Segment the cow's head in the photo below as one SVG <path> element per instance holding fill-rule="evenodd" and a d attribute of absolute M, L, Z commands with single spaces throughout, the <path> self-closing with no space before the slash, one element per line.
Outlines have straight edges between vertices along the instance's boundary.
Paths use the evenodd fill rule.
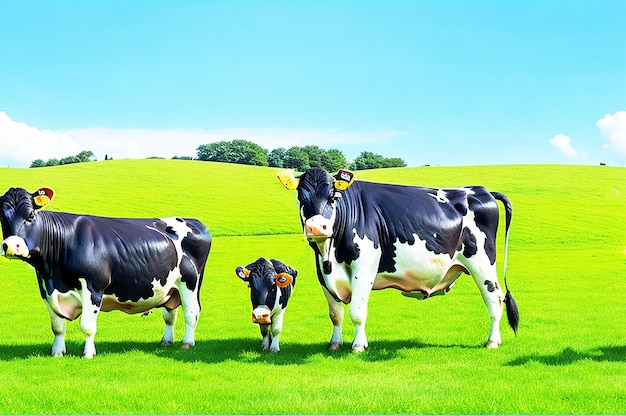
<path fill-rule="evenodd" d="M 342 196 L 342 192 L 354 182 L 354 174 L 347 170 L 340 170 L 336 175 L 332 176 L 324 170 L 319 168 L 313 168 L 303 173 L 299 178 L 295 178 L 291 171 L 282 172 L 277 176 L 287 189 L 297 190 L 304 235 L 310 240 L 319 241 L 325 240 L 333 235 L 336 210 L 336 200 Z"/>
<path fill-rule="evenodd" d="M 258 260 L 244 267 L 238 266 L 235 271 L 237 276 L 249 284 L 251 300 L 253 309 L 252 314 L 253 322 L 259 324 L 271 324 L 271 319 L 272 309 L 276 307 L 276 302 L 279 290 L 295 284 L 295 278 L 297 275 L 297 271 L 277 260 L 273 259 L 268 261 L 264 258 L 259 258 Z"/>
<path fill-rule="evenodd" d="M 48 206 L 52 200 L 55 192 L 49 188 L 40 188 L 32 194 L 21 188 L 11 188 L 5 194 L 0 197 L 0 220 L 4 239 L 2 243 L 3 255 L 10 256 L 28 257 L 31 249 L 35 247 L 35 234 L 37 219 L 37 211 Z"/>

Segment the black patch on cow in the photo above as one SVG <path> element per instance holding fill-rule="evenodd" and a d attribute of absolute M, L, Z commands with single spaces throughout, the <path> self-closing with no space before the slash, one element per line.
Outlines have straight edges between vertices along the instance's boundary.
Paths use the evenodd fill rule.
<path fill-rule="evenodd" d="M 463 248 L 463 254 L 465 258 L 469 258 L 475 255 L 478 251 L 477 240 L 475 235 L 471 231 L 468 227 L 464 227 L 461 235 L 460 244 Z"/>
<path fill-rule="evenodd" d="M 191 291 L 195 288 L 198 283 L 198 278 L 195 266 L 188 255 L 183 254 L 180 264 L 181 282 L 185 283 L 187 289 Z"/>
<path fill-rule="evenodd" d="M 468 195 L 468 201 L 470 210 L 474 212 L 475 217 L 475 221 L 478 227 L 486 236 L 484 249 L 492 265 L 496 260 L 496 237 L 499 220 L 499 212 L 496 200 L 484 187 L 472 187 L 472 194 Z"/>
<path fill-rule="evenodd" d="M 489 292 L 494 292 L 495 290 L 495 285 L 489 280 L 485 280 L 484 284 Z"/>

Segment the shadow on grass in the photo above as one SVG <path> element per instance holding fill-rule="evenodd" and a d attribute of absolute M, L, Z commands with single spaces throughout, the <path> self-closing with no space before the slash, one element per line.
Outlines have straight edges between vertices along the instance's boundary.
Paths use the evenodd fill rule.
<path fill-rule="evenodd" d="M 329 352 L 326 343 L 281 343 L 281 351 L 277 354 L 261 352 L 261 340 L 250 338 L 231 338 L 227 339 L 196 340 L 196 345 L 189 350 L 182 350 L 180 342 L 171 347 L 163 347 L 157 342 L 142 342 L 126 341 L 112 342 L 108 341 L 96 342 L 97 356 L 117 355 L 132 352 L 138 352 L 183 362 L 197 362 L 211 364 L 227 361 L 256 362 L 280 365 L 304 364 L 317 357 L 337 359 L 345 359 L 350 357 L 369 362 L 383 362 L 401 357 L 402 350 L 428 348 L 485 348 L 477 345 L 437 345 L 424 343 L 417 340 L 378 340 L 364 352 L 359 354 L 352 353 L 350 343 L 343 345 L 339 351 Z M 0 344 L 0 361 L 8 361 L 28 359 L 35 357 L 49 357 L 51 344 L 41 343 L 28 344 L 12 345 Z M 66 341 L 67 356 L 76 357 L 82 356 L 83 343 L 76 341 Z"/>
<path fill-rule="evenodd" d="M 570 365 L 582 361 L 589 360 L 599 362 L 626 362 L 626 346 L 603 346 L 580 352 L 568 347 L 556 354 L 548 355 L 533 354 L 520 357 L 505 364 L 509 366 L 522 366 L 532 362 L 536 362 L 550 366 L 561 366 Z"/>

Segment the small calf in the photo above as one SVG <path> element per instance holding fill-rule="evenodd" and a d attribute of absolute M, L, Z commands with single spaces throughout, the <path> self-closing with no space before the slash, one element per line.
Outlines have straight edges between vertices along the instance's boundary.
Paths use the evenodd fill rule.
<path fill-rule="evenodd" d="M 252 314 L 253 323 L 259 324 L 262 337 L 262 351 L 279 352 L 279 336 L 282 329 L 285 310 L 296 282 L 297 271 L 275 259 L 268 260 L 260 258 L 254 262 L 244 267 L 238 266 L 235 271 L 238 277 L 247 282 L 250 288 L 251 301 L 253 309 Z"/>

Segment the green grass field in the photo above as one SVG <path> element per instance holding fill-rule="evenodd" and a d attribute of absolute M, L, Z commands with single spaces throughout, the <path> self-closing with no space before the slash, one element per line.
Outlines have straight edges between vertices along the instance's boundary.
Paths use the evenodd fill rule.
<path fill-rule="evenodd" d="M 353 328 L 346 317 L 343 349 L 333 355 L 325 350 L 332 331 L 326 304 L 315 275 L 312 252 L 301 235 L 295 193 L 284 189 L 275 178 L 276 169 L 192 161 L 154 160 L 128 161 L 122 160 L 34 169 L 0 169 L 0 194 L 13 185 L 33 190 L 48 185 L 58 192 L 49 209 L 109 216 L 147 217 L 180 215 L 200 218 L 212 230 L 214 242 L 202 291 L 202 312 L 196 334 L 196 346 L 188 352 L 180 348 L 183 326 L 182 313 L 177 324 L 177 345 L 167 350 L 158 345 L 164 327 L 159 310 L 147 317 L 114 312 L 100 314 L 96 339 L 97 356 L 92 360 L 80 359 L 84 341 L 77 322 L 68 323 L 68 356 L 57 359 L 48 356 L 52 340 L 48 315 L 38 293 L 33 269 L 19 261 L 0 258 L 0 413 L 163 414 L 188 413 L 254 414 L 453 413 L 490 414 L 494 413 L 555 414 L 626 413 L 626 168 L 595 166 L 498 166 L 406 168 L 357 172 L 357 179 L 429 186 L 457 186 L 479 184 L 508 195 L 513 206 L 508 272 L 509 285 L 520 309 L 521 321 L 517 338 L 502 319 L 503 345 L 495 351 L 482 347 L 488 336 L 488 313 L 471 278 L 462 276 L 449 294 L 424 301 L 405 298 L 393 289 L 372 293 L 367 328 L 370 348 L 360 355 L 350 352 Z M 259 329 L 251 322 L 248 287 L 233 274 L 236 266 L 246 264 L 261 256 L 278 258 L 301 272 L 286 314 L 279 355 L 261 353 Z"/>

